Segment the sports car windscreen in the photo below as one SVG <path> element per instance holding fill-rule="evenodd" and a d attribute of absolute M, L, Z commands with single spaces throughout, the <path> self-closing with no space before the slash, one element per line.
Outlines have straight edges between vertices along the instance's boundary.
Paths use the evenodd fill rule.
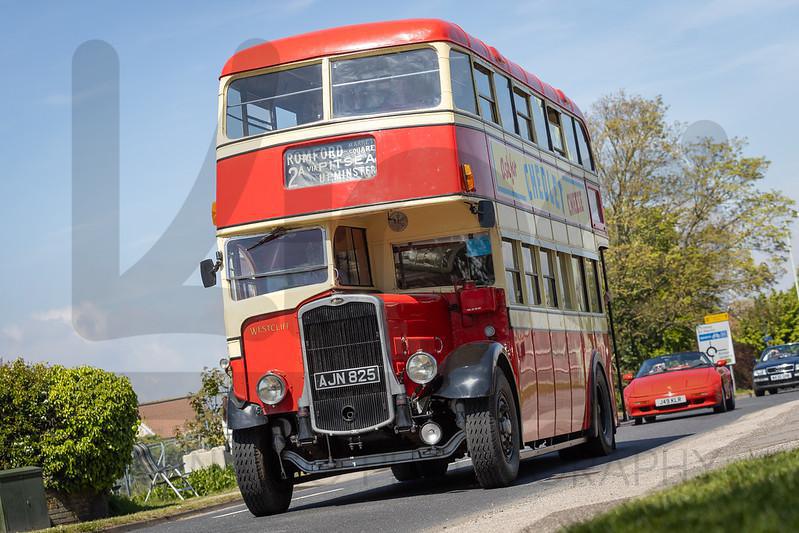
<path fill-rule="evenodd" d="M 325 249 L 325 239 L 323 230 L 319 228 L 312 228 L 287 232 L 279 228 L 270 233 L 255 236 L 232 239 L 226 245 L 228 276 L 231 286 L 232 299 L 239 300 L 286 289 L 325 282 L 328 276 Z"/>
<path fill-rule="evenodd" d="M 685 353 L 672 354 L 654 358 L 644 361 L 636 377 L 641 377 L 675 371 L 712 366 L 711 362 L 706 355 L 700 352 L 687 352 Z"/>

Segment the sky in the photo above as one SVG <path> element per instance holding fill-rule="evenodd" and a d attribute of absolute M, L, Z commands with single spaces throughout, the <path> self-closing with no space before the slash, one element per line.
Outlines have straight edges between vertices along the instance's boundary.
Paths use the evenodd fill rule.
<path fill-rule="evenodd" d="M 242 45 L 340 25 L 405 18 L 432 17 L 451 20 L 568 95 L 585 111 L 601 96 L 621 89 L 648 97 L 662 95 L 669 108 L 669 119 L 688 124 L 704 120 L 719 124 L 729 137 L 748 138 L 747 155 L 764 155 L 772 162 L 761 188 L 779 190 L 799 201 L 796 173 L 799 157 L 794 131 L 799 115 L 795 97 L 799 79 L 799 2 L 786 0 L 741 1 L 471 2 L 460 0 L 412 0 L 404 2 L 340 2 L 313 0 L 195 2 L 0 2 L 0 71 L 6 81 L 0 85 L 0 100 L 6 104 L 0 123 L 0 199 L 7 255 L 0 263 L 0 356 L 70 365 L 89 364 L 132 375 L 141 400 L 180 396 L 195 387 L 197 370 L 214 365 L 225 353 L 219 292 L 200 292 L 195 265 L 212 252 L 213 230 L 210 220 L 213 168 L 207 157 L 216 122 L 218 75 L 227 58 Z M 94 239 L 73 258 L 73 233 L 80 230 L 80 217 L 73 219 L 73 57 L 83 80 L 94 80 L 103 70 L 81 67 L 75 52 L 88 41 L 95 49 L 115 51 L 119 64 L 119 242 Z M 73 264 L 83 291 L 110 292 L 109 287 L 86 276 L 86 263 L 110 264 L 133 293 L 115 321 L 73 302 Z M 91 84 L 75 94 L 85 114 L 95 102 Z M 105 152 L 91 144 L 81 157 L 104 162 Z M 195 206 L 192 216 L 176 216 L 187 203 Z M 104 196 L 89 189 L 87 206 Z M 799 249 L 799 227 L 794 224 L 793 247 Z M 789 287 L 792 281 L 785 275 L 780 287 Z"/>

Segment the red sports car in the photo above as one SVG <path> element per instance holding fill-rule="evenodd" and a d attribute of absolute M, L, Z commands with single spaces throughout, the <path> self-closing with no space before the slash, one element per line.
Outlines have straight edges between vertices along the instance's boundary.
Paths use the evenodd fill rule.
<path fill-rule="evenodd" d="M 735 409 L 735 397 L 730 371 L 723 359 L 714 364 L 703 352 L 683 352 L 656 357 L 645 361 L 634 378 L 632 374 L 625 374 L 624 379 L 628 384 L 623 391 L 626 409 L 636 425 L 640 424 L 645 420 L 652 423 L 657 415 L 704 408 L 713 408 L 716 413 Z"/>

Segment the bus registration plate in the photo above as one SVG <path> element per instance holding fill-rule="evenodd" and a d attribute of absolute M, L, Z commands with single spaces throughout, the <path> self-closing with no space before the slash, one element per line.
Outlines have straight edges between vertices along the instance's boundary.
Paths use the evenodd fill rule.
<path fill-rule="evenodd" d="M 362 367 L 323 372 L 314 373 L 315 389 L 320 390 L 374 383 L 378 383 L 380 379 L 379 366 Z"/>

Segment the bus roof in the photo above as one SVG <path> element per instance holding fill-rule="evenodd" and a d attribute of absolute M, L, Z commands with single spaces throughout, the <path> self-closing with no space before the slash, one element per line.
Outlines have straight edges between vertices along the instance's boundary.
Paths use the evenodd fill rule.
<path fill-rule="evenodd" d="M 582 118 L 582 114 L 576 104 L 561 91 L 543 82 L 539 78 L 503 56 L 494 48 L 467 33 L 458 24 L 436 19 L 409 19 L 405 20 L 362 24 L 321 30 L 267 42 L 239 51 L 228 60 L 221 73 L 223 77 L 252 70 L 321 57 L 411 44 L 441 41 L 451 42 L 466 48 L 490 63 L 496 68 L 514 77 L 548 99 Z"/>

